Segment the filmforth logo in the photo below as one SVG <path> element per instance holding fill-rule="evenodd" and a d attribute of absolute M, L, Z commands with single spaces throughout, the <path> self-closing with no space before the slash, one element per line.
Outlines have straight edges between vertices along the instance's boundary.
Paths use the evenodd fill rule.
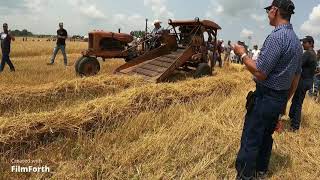
<path fill-rule="evenodd" d="M 11 172 L 20 173 L 46 173 L 50 172 L 50 168 L 47 166 L 36 167 L 32 166 L 11 166 Z"/>

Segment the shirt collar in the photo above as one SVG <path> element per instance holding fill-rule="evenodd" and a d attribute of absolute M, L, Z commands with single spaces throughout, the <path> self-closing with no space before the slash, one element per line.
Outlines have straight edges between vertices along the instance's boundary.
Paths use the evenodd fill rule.
<path fill-rule="evenodd" d="M 288 23 L 290 24 L 284 24 L 274 27 L 276 28 L 272 31 L 275 32 L 281 29 L 293 29 L 292 24 Z"/>

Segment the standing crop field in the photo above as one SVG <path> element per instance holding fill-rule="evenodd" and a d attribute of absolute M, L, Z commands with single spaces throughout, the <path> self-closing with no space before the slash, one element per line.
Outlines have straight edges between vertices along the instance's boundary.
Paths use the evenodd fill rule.
<path fill-rule="evenodd" d="M 125 62 L 121 59 L 112 59 L 102 63 L 101 72 L 96 77 L 82 78 L 75 76 L 73 63 L 81 56 L 81 51 L 87 48 L 87 44 L 83 42 L 68 42 L 67 47 L 69 66 L 65 67 L 60 53 L 54 66 L 47 66 L 55 43 L 43 40 L 23 42 L 19 39 L 12 45 L 12 60 L 17 69 L 13 74 L 6 68 L 0 77 L 0 179 L 170 179 L 235 179 L 234 163 L 239 146 L 245 112 L 244 108 L 246 93 L 254 88 L 254 84 L 249 73 L 241 65 L 231 65 L 222 69 L 216 68 L 215 76 L 196 79 L 181 75 L 176 82 L 155 84 L 145 82 L 138 76 L 117 76 L 112 74 L 114 69 Z M 270 179 L 318 179 L 320 175 L 320 131 L 320 104 L 308 97 L 304 105 L 302 128 L 299 133 L 284 132 L 274 134 L 275 144 L 271 160 Z M 11 173 L 12 159 L 22 159 L 41 160 L 41 164 L 50 167 L 51 173 Z M 284 126 L 288 127 L 288 117 Z"/>

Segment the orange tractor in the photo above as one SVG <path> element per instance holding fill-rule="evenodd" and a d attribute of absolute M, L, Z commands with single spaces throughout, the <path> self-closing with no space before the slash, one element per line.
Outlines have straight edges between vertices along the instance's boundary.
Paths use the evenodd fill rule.
<path fill-rule="evenodd" d="M 152 40 L 160 42 L 158 47 L 146 48 L 145 49 L 148 39 L 131 47 L 127 44 L 133 40 L 132 36 L 124 34 L 114 33 L 97 33 L 89 34 L 89 48 L 76 63 L 76 70 L 79 75 L 92 75 L 97 73 L 100 68 L 99 63 L 96 58 L 98 57 L 107 58 L 111 58 L 118 57 L 123 58 L 128 62 L 114 70 L 115 74 L 138 75 L 142 76 L 145 80 L 155 82 L 161 82 L 166 80 L 175 70 L 188 71 L 192 71 L 195 78 L 205 76 L 211 75 L 215 64 L 211 53 L 216 51 L 217 32 L 222 28 L 219 25 L 209 20 L 199 20 L 197 17 L 195 20 L 177 21 L 169 20 L 169 25 L 170 27 L 162 32 L 160 37 Z M 145 47 L 141 50 L 137 50 L 139 46 Z"/>
<path fill-rule="evenodd" d="M 89 32 L 88 45 L 88 49 L 82 52 L 82 57 L 77 60 L 75 64 L 75 69 L 77 74 L 83 76 L 89 76 L 97 74 L 100 70 L 100 66 L 99 62 L 97 58 L 100 57 L 104 60 L 110 58 L 123 58 L 127 60 L 131 59 L 137 56 L 134 51 L 125 51 L 129 46 L 128 44 L 133 41 L 133 36 L 126 34 L 122 33 L 118 33 L 99 31 Z"/>

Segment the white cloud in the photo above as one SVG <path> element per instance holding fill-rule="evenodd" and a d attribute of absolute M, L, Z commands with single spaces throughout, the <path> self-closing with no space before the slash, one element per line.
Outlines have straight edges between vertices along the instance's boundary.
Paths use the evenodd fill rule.
<path fill-rule="evenodd" d="M 320 35 L 320 3 L 319 5 L 313 8 L 313 10 L 309 16 L 309 19 L 302 24 L 300 29 L 304 32 L 309 34 L 312 35 L 317 36 L 315 35 Z"/>
<path fill-rule="evenodd" d="M 211 6 L 210 10 L 214 10 L 217 14 L 221 14 L 223 11 L 224 15 L 233 16 L 235 16 L 252 11 L 253 9 L 257 9 L 261 4 L 261 0 L 260 1 L 254 0 L 246 0 L 245 2 L 240 0 L 233 1 L 229 0 L 230 1 L 224 0 L 211 0 Z"/>
<path fill-rule="evenodd" d="M 222 14 L 224 11 L 224 7 L 222 5 L 218 5 L 217 8 L 216 12 L 219 14 Z"/>
<path fill-rule="evenodd" d="M 170 11 L 168 9 L 166 5 L 166 0 L 144 0 L 144 5 L 148 7 L 150 7 L 153 12 L 154 16 L 154 19 L 160 19 L 164 21 L 164 20 L 166 21 L 168 19 L 172 19 L 174 18 L 174 14 Z"/>
<path fill-rule="evenodd" d="M 36 0 L 23 0 L 24 2 L 24 6 L 29 10 L 34 13 L 38 13 L 43 11 L 49 2 L 50 1 Z"/>
<path fill-rule="evenodd" d="M 241 30 L 243 31 L 240 32 L 240 37 L 245 38 L 252 37 L 254 35 L 253 31 L 249 30 L 245 28 Z"/>
<path fill-rule="evenodd" d="M 259 15 L 252 13 L 250 16 L 252 19 L 258 22 L 264 22 L 266 19 L 266 15 Z"/>
<path fill-rule="evenodd" d="M 144 30 L 145 23 L 145 20 L 141 15 L 137 14 L 130 15 L 122 14 L 114 14 L 110 23 L 115 27 L 120 28 L 125 31 L 127 32 L 135 30 Z"/>
<path fill-rule="evenodd" d="M 97 20 L 101 19 L 105 19 L 106 17 L 106 16 L 102 11 L 97 8 L 97 5 L 90 0 L 68 0 L 71 5 L 74 6 L 75 9 L 79 9 L 80 13 L 84 16 L 91 19 L 97 19 Z"/>
<path fill-rule="evenodd" d="M 96 19 L 102 19 L 106 18 L 105 14 L 103 13 L 99 10 L 97 8 L 95 5 L 91 5 L 87 7 L 80 7 L 80 12 L 84 15 L 91 18 Z"/>

